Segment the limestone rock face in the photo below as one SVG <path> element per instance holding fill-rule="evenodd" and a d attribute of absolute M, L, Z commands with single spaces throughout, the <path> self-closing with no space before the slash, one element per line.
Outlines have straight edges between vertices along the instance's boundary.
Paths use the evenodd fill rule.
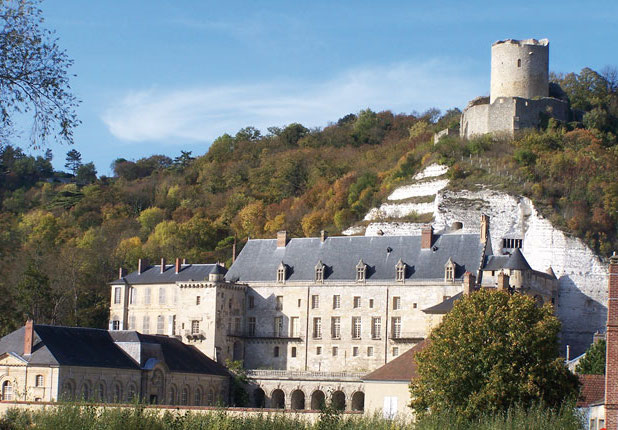
<path fill-rule="evenodd" d="M 447 230 L 456 222 L 462 223 L 464 232 L 480 232 L 480 215 L 484 213 L 490 216 L 490 230 L 493 253 L 500 254 L 502 250 L 502 238 L 523 239 L 523 253 L 532 268 L 539 271 L 545 271 L 551 266 L 559 281 L 559 297 L 556 312 L 563 324 L 561 353 L 565 353 L 566 345 L 571 345 L 571 357 L 582 354 L 590 343 L 595 332 L 604 329 L 607 313 L 607 265 L 600 260 L 593 251 L 579 239 L 572 237 L 553 227 L 550 222 L 539 214 L 529 199 L 487 189 L 479 191 L 461 191 L 455 192 L 443 189 L 442 183 L 445 179 L 434 179 L 444 174 L 446 170 L 433 165 L 420 173 L 416 183 L 396 189 L 390 196 L 399 196 L 403 199 L 409 198 L 410 189 L 419 198 L 416 185 L 432 183 L 431 187 L 423 185 L 428 194 L 423 197 L 435 196 L 433 203 L 413 206 L 406 202 L 397 203 L 396 199 L 389 198 L 389 202 L 371 211 L 366 217 L 368 221 L 379 220 L 384 213 L 389 220 L 372 222 L 365 228 L 365 235 L 405 235 L 420 234 L 421 223 L 397 222 L 396 218 L 402 218 L 413 210 L 419 213 L 433 213 L 435 231 Z M 360 234 L 357 226 L 353 234 Z"/>

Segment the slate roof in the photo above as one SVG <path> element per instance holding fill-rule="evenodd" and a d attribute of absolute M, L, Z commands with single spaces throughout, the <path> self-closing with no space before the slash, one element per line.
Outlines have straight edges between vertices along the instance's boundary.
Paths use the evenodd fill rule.
<path fill-rule="evenodd" d="M 581 385 L 579 396 L 576 405 L 578 407 L 586 407 L 591 405 L 591 404 L 604 402 L 605 392 L 605 375 L 578 375 Z"/>
<path fill-rule="evenodd" d="M 510 269 L 512 270 L 531 271 L 533 270 L 530 266 L 525 258 L 521 252 L 517 247 L 511 254 L 506 262 L 504 268 Z"/>
<path fill-rule="evenodd" d="M 356 277 L 356 266 L 361 258 L 367 266 L 366 281 L 394 280 L 396 275 L 396 265 L 400 258 L 407 266 L 406 280 L 444 280 L 444 265 L 450 257 L 457 264 L 455 277 L 461 280 L 466 270 L 475 273 L 480 264 L 483 248 L 478 234 L 453 233 L 449 234 L 434 235 L 434 241 L 431 249 L 421 249 L 421 236 L 372 236 L 328 237 L 323 243 L 320 238 L 295 238 L 290 240 L 285 247 L 277 248 L 277 239 L 255 239 L 249 240 L 228 272 L 225 278 L 229 281 L 249 282 L 254 281 L 275 281 L 277 270 L 282 261 L 287 267 L 287 281 L 314 281 L 315 267 L 319 260 L 325 265 L 324 281 L 354 281 Z"/>
<path fill-rule="evenodd" d="M 429 314 L 445 314 L 449 312 L 453 307 L 456 301 L 462 298 L 463 293 L 461 292 L 440 303 L 429 308 L 423 309 L 422 312 Z"/>
<path fill-rule="evenodd" d="M 429 343 L 428 339 L 422 341 L 398 357 L 363 377 L 363 381 L 400 381 L 409 383 L 414 378 L 417 376 L 417 364 L 415 359 L 415 355 L 424 349 Z"/>
<path fill-rule="evenodd" d="M 145 271 L 140 274 L 136 271 L 133 272 L 120 279 L 111 282 L 112 285 L 124 285 L 125 281 L 130 284 L 136 285 L 141 284 L 153 284 L 208 280 L 208 276 L 214 269 L 219 270 L 225 273 L 226 269 L 222 267 L 216 269 L 217 264 L 183 264 L 179 273 L 175 274 L 175 265 L 166 265 L 163 274 L 160 270 L 162 265 L 153 265 L 148 267 Z"/>

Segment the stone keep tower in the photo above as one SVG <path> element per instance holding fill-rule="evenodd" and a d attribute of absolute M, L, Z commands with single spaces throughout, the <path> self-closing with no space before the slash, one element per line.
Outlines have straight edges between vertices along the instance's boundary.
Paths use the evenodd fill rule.
<path fill-rule="evenodd" d="M 510 39 L 493 43 L 491 51 L 491 73 L 490 104 L 500 97 L 519 97 L 527 99 L 532 99 L 536 97 L 548 97 L 549 91 L 548 69 L 549 55 L 549 41 L 545 39 L 538 40 L 534 39 L 520 40 Z"/>

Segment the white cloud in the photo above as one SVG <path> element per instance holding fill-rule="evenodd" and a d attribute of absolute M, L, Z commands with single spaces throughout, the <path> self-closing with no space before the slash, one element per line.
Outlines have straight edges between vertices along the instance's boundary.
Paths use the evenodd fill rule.
<path fill-rule="evenodd" d="M 131 92 L 105 110 L 102 119 L 112 134 L 119 139 L 132 142 L 157 141 L 175 143 L 180 140 L 209 141 L 226 132 L 233 134 L 241 128 L 250 125 L 265 131 L 267 127 L 299 122 L 308 127 L 322 126 L 347 114 L 369 107 L 376 111 L 388 109 L 396 113 L 401 112 L 423 111 L 430 107 L 447 108 L 464 105 L 469 99 L 487 92 L 482 82 L 461 64 L 454 66 L 452 62 L 438 59 L 423 63 L 405 63 L 351 70 L 324 83 L 282 82 L 270 82 L 257 85 L 248 85 L 188 88 L 177 90 L 154 89 Z"/>

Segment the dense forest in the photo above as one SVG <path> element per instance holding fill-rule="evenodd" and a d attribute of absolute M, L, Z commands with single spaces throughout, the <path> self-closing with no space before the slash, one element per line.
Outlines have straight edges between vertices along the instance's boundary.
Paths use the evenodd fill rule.
<path fill-rule="evenodd" d="M 560 123 L 548 118 L 538 130 L 525 133 L 512 142 L 486 137 L 465 141 L 450 136 L 433 145 L 433 133 L 447 127 L 457 127 L 461 111 L 453 108 L 442 115 L 434 108 L 422 114 L 407 115 L 367 110 L 346 116 L 321 129 L 310 129 L 296 123 L 281 127 L 270 127 L 265 134 L 251 126 L 217 138 L 204 155 L 183 152 L 175 159 L 160 155 L 135 160 L 117 159 L 113 165 L 114 177 L 97 177 L 93 163 L 83 163 L 76 149 L 67 153 L 67 173 L 52 171 L 50 152 L 36 158 L 11 145 L 0 146 L 0 258 L 2 266 L 0 281 L 0 332 L 4 334 L 20 325 L 28 315 L 43 323 L 105 327 L 109 303 L 108 282 L 117 276 L 119 266 L 135 270 L 138 258 L 187 258 L 189 262 L 230 262 L 233 242 L 240 248 L 248 237 L 273 237 L 278 230 L 286 229 L 294 236 L 311 236 L 324 229 L 334 234 L 359 221 L 370 208 L 380 203 L 394 187 L 405 183 L 422 167 L 435 161 L 450 165 L 451 186 L 465 188 L 486 186 L 531 197 L 543 214 L 560 228 L 584 240 L 603 257 L 618 249 L 617 231 L 618 213 L 618 78 L 611 68 L 601 74 L 586 68 L 578 74 L 554 75 L 573 108 L 585 113 L 581 122 Z"/>

